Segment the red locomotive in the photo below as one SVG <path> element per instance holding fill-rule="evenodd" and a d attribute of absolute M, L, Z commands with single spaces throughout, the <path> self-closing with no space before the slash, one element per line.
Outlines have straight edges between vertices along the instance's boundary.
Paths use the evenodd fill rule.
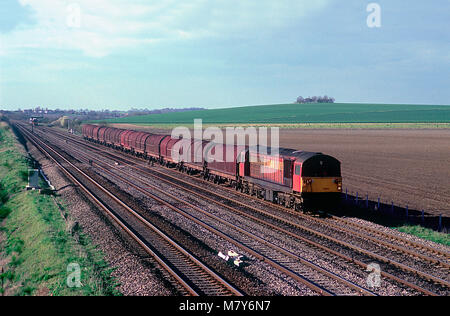
<path fill-rule="evenodd" d="M 319 153 L 280 148 L 277 155 L 271 155 L 272 148 L 217 144 L 207 141 L 173 138 L 169 135 L 160 135 L 143 132 L 87 124 L 83 125 L 82 132 L 85 139 L 120 150 L 169 167 L 175 167 L 179 170 L 191 174 L 201 174 L 205 179 L 219 183 L 226 183 L 238 190 L 296 210 L 308 209 L 324 204 L 333 204 L 339 200 L 342 190 L 342 182 L 340 162 L 333 157 Z"/>

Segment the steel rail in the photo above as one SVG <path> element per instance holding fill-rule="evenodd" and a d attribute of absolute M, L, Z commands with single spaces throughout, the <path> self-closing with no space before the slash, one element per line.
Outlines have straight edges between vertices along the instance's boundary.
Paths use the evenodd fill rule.
<path fill-rule="evenodd" d="M 25 135 L 36 147 L 57 164 L 60 169 L 90 197 L 103 209 L 110 215 L 113 220 L 118 224 L 156 260 L 171 276 L 175 278 L 190 295 L 198 296 L 200 294 L 195 290 L 157 254 L 153 250 L 148 247 L 146 243 L 131 230 L 126 223 L 118 218 L 111 209 L 102 202 L 66 168 L 59 163 L 50 153 L 37 143 L 38 142 L 29 135 Z M 45 143 L 40 142 L 56 155 L 58 156 L 112 199 L 137 218 L 149 228 L 150 228 L 175 248 L 182 254 L 194 262 L 196 266 L 200 268 L 220 284 L 232 295 L 242 296 L 242 293 L 202 263 L 187 251 L 153 225 L 146 220 L 135 211 L 111 193 L 105 189 L 93 179 L 66 159 Z M 25 130 L 25 134 L 29 133 Z"/>
<path fill-rule="evenodd" d="M 395 240 L 401 243 L 407 244 L 411 246 L 443 257 L 448 260 L 450 257 L 450 253 L 425 245 L 385 232 L 380 231 L 374 228 L 368 227 L 364 225 L 352 222 L 346 219 L 330 215 L 332 219 L 360 229 L 390 239 Z M 371 238 L 371 240 L 377 243 L 381 243 L 386 247 L 407 253 L 414 257 L 420 258 L 431 263 L 440 265 L 446 268 L 450 268 L 450 264 L 409 250 L 403 247 L 397 246 L 392 244 L 360 233 L 356 231 L 351 231 L 347 230 L 347 232 L 354 234 L 355 233 L 364 238 Z M 271 207 L 279 208 L 281 210 L 289 213 L 293 215 L 304 215 L 296 212 L 295 212 L 285 207 L 256 198 L 228 188 L 223 186 L 219 186 L 222 188 L 233 193 L 237 193 L 237 194 L 247 198 L 250 197 L 256 201 L 261 202 Z M 61 136 L 102 151 L 111 154 L 111 153 L 96 146 L 91 146 L 86 143 L 79 141 L 55 131 L 52 132 Z M 211 183 L 204 180 L 196 178 L 196 180 L 207 184 Z M 343 227 L 332 224 L 336 229 L 341 229 Z M 323 224 L 328 225 L 331 223 L 322 221 Z M 173 177 L 165 173 L 163 174 L 168 177 Z M 319 222 L 321 219 L 313 219 Z M 177 178 L 178 182 L 183 180 Z M 152 170 L 155 172 L 161 173 L 160 172 Z M 135 166 L 130 166 L 135 168 Z M 231 198 L 226 197 L 227 199 Z M 235 201 L 236 203 L 240 202 Z"/>
<path fill-rule="evenodd" d="M 203 210 L 192 204 L 167 193 L 167 192 L 147 183 L 146 187 L 150 188 L 164 194 L 169 197 L 179 202 L 189 206 L 200 212 L 221 222 L 235 230 L 238 230 L 242 233 L 256 240 L 265 245 L 273 248 L 277 248 L 278 251 L 290 257 L 300 261 L 302 263 L 335 280 L 343 283 L 347 286 L 352 288 L 358 292 L 367 295 L 374 295 L 374 293 L 369 291 L 330 272 L 320 267 L 269 242 L 230 223 L 223 220 L 218 217 Z M 124 182 L 129 186 L 152 198 L 176 211 L 180 213 L 187 214 L 185 211 L 158 197 L 125 178 L 113 173 L 108 168 L 104 168 L 97 163 L 95 165 L 103 171 Z M 308 282 L 308 280 L 300 275 L 300 280 L 297 274 L 292 275 L 287 269 L 268 258 L 260 255 L 248 247 L 244 246 L 251 253 L 265 262 L 271 261 L 271 265 L 273 266 L 297 280 L 303 283 Z M 326 293 L 326 289 L 319 287 L 315 284 L 309 284 L 310 288 L 315 290 L 322 294 L 333 294 L 330 292 Z M 131 177 L 138 181 L 142 182 L 142 180 L 127 173 L 127 177 Z M 210 229 L 203 224 L 209 225 L 198 219 L 199 224 L 208 229 Z M 104 164 L 119 171 L 124 172 L 105 162 Z M 229 236 L 225 235 L 226 239 L 231 242 L 233 242 Z M 242 244 L 234 242 L 235 245 L 242 248 Z M 214 227 L 213 229 L 214 234 L 218 232 Z M 90 155 L 92 159 L 99 160 L 94 158 Z M 192 220 L 195 217 L 191 217 Z"/>
<path fill-rule="evenodd" d="M 371 256 L 371 257 L 386 263 L 391 264 L 403 270 L 417 274 L 426 279 L 446 286 L 449 286 L 447 281 L 432 276 L 408 267 L 394 261 L 372 253 L 352 245 L 345 243 L 323 234 L 319 233 L 321 237 L 325 238 L 351 248 L 361 253 Z M 252 209 L 262 214 L 262 211 L 251 206 L 216 193 L 209 192 L 209 194 L 213 194 L 221 198 L 226 199 L 241 206 Z M 301 227 L 282 218 L 276 216 L 272 214 L 263 212 L 267 216 L 271 217 L 286 224 L 288 224 L 304 231 L 306 227 Z M 204 191 L 205 189 L 171 176 L 167 174 L 152 170 L 154 172 L 156 172 L 165 176 L 184 183 Z M 384 276 L 400 282 L 400 279 L 392 275 L 383 272 Z M 229 206 L 202 195 L 205 198 L 223 206 L 231 209 Z M 428 295 L 435 294 L 419 287 L 418 287 L 416 289 Z M 151 175 L 164 181 L 169 182 L 173 185 L 174 183 L 159 177 L 153 174 Z M 353 260 L 354 262 L 362 267 L 367 266 L 360 262 Z M 200 194 L 182 187 L 186 191 L 199 195 Z M 129 166 L 142 172 L 142 169 L 129 165 Z M 421 258 L 420 254 L 413 253 L 413 256 Z M 318 235 L 318 232 L 309 230 L 308 232 Z M 303 238 L 299 236 L 290 234 L 293 238 Z M 412 283 L 408 283 L 407 286 L 415 288 Z M 318 221 L 318 219 L 310 217 L 306 218 Z M 341 227 L 337 227 L 333 224 L 331 225 L 338 229 L 342 229 Z M 270 203 L 270 206 L 278 206 L 278 205 Z M 353 233 L 355 232 L 347 230 L 347 233 Z M 285 208 L 280 208 L 284 211 L 289 210 Z M 360 235 L 361 237 L 365 238 L 368 236 Z M 293 213 L 295 215 L 301 215 L 303 214 Z M 378 240 L 371 239 L 373 241 L 378 242 Z M 324 225 L 322 221 L 318 223 Z M 436 263 L 433 259 L 431 262 Z M 234 190 L 229 190 L 234 193 Z M 248 194 L 243 196 L 248 197 Z M 264 222 L 267 226 L 269 224 Z M 331 224 L 327 222 L 326 225 Z M 320 245 L 318 243 L 314 246 Z M 407 282 L 406 280 L 401 283 Z M 257 201 L 262 201 L 258 199 Z"/>

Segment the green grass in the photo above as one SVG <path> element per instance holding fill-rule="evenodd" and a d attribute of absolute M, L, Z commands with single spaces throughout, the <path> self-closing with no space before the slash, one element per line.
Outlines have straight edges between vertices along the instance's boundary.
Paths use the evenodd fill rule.
<path fill-rule="evenodd" d="M 103 254 L 94 247 L 88 237 L 79 231 L 75 232 L 80 238 L 76 239 L 72 236 L 73 232 L 60 214 L 60 208 L 55 202 L 62 206 L 64 212 L 64 202 L 60 198 L 41 194 L 37 191 L 25 191 L 28 163 L 23 153 L 18 150 L 18 145 L 10 130 L 2 123 L 0 129 L 0 202 L 0 232 L 3 236 L 0 246 L 0 259 L 4 273 L 0 275 L 5 285 L 0 291 L 7 295 L 112 295 L 119 294 L 116 288 L 116 282 L 111 276 L 112 271 L 105 262 Z M 70 263 L 78 263 L 81 269 L 81 287 L 68 288 L 67 283 L 68 272 L 67 268 Z"/>
<path fill-rule="evenodd" d="M 448 246 L 450 246 L 450 234 L 442 233 L 437 232 L 431 229 L 426 228 L 419 226 L 401 226 L 403 227 L 399 227 L 393 228 L 401 232 L 416 236 L 423 239 L 432 241 L 441 244 Z"/>
<path fill-rule="evenodd" d="M 450 123 L 450 106 L 426 105 L 398 105 L 376 104 L 281 104 L 277 105 L 248 106 L 232 108 L 182 112 L 130 117 L 108 120 L 109 123 L 144 124 L 192 124 L 194 119 L 202 119 L 204 124 L 309 124 L 313 123 L 328 124 L 344 123 L 348 124 L 357 123 L 379 123 L 383 124 L 396 123 Z"/>
<path fill-rule="evenodd" d="M 11 213 L 11 209 L 7 207 L 2 205 L 1 207 L 0 205 L 0 221 L 4 219 Z"/>

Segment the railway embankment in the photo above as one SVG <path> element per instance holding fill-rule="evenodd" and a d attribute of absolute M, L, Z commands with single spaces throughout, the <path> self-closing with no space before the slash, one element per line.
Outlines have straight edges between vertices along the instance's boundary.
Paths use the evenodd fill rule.
<path fill-rule="evenodd" d="M 118 294 L 114 280 L 111 276 L 111 271 L 104 261 L 103 254 L 94 247 L 87 236 L 83 234 L 77 223 L 72 221 L 63 199 L 56 194 L 46 194 L 47 190 L 26 190 L 28 179 L 28 170 L 33 163 L 24 147 L 16 137 L 8 123 L 0 120 L 0 296 L 19 295 L 103 295 Z"/>

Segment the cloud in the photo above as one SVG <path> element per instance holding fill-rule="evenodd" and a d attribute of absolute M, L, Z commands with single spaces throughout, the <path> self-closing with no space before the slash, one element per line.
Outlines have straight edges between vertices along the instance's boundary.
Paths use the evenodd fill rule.
<path fill-rule="evenodd" d="M 257 36 L 260 31 L 264 29 L 275 31 L 293 24 L 306 16 L 323 8 L 331 0 L 280 0 L 276 1 L 270 0 L 161 0 L 155 1 L 143 0 L 18 0 L 21 5 L 30 9 L 35 23 L 31 25 L 23 25 L 6 34 L 0 34 L 3 45 L 2 54 L 34 48 L 71 50 L 81 51 L 85 55 L 93 57 L 102 57 L 120 50 L 127 50 L 164 41 L 183 41 L 201 38 L 218 38 L 222 37 L 244 38 Z"/>

